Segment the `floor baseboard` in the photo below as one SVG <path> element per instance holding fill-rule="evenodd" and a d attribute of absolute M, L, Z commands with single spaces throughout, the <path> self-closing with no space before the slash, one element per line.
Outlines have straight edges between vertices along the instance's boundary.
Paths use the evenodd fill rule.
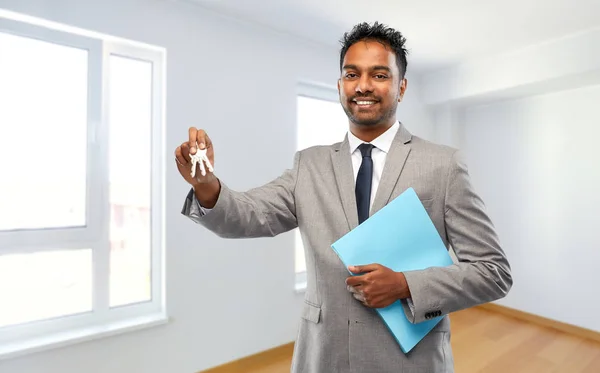
<path fill-rule="evenodd" d="M 589 339 L 600 342 L 600 333 L 592 330 L 565 323 L 522 311 L 493 303 L 488 303 L 478 306 L 479 308 L 484 309 L 522 320 L 528 322 L 558 330 L 570 334 L 583 338 Z"/>

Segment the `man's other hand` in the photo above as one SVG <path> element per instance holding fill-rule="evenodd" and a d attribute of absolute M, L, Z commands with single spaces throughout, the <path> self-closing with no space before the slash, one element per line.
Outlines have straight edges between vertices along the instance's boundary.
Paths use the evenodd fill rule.
<path fill-rule="evenodd" d="M 383 308 L 388 306 L 400 299 L 410 298 L 410 292 L 404 274 L 400 272 L 396 272 L 386 267 L 379 264 L 367 264 L 369 265 L 350 266 L 349 270 L 357 275 L 347 278 L 346 282 L 348 290 L 353 293 L 354 297 L 368 307 L 377 308 Z"/>

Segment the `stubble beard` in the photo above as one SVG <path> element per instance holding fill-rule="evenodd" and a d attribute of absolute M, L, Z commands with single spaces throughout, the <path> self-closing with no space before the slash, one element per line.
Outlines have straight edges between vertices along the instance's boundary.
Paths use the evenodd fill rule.
<path fill-rule="evenodd" d="M 386 111 L 380 113 L 376 116 L 372 118 L 362 118 L 358 115 L 355 115 L 352 111 L 350 107 L 352 104 L 347 102 L 346 105 L 342 105 L 344 111 L 351 122 L 358 126 L 369 127 L 373 127 L 381 124 L 386 123 L 395 115 L 397 107 L 393 106 Z"/>

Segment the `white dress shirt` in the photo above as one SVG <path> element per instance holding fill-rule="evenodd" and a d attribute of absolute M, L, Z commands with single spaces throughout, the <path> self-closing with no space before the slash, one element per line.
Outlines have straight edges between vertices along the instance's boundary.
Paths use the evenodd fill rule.
<path fill-rule="evenodd" d="M 371 191 L 370 202 L 370 206 L 372 207 L 385 163 L 387 155 L 388 154 L 393 141 L 399 128 L 399 123 L 397 122 L 377 138 L 370 142 L 373 146 L 371 157 L 373 161 L 373 171 Z M 348 138 L 354 174 L 354 179 L 356 184 L 357 175 L 362 162 L 362 156 L 361 151 L 357 148 L 364 142 L 348 131 Z"/>

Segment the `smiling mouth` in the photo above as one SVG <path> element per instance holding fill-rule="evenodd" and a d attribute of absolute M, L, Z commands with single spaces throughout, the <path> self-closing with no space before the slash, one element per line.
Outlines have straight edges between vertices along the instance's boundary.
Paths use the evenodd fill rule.
<path fill-rule="evenodd" d="M 359 100 L 358 99 L 354 99 L 351 101 L 359 107 L 370 107 L 376 104 L 379 101 L 373 100 L 367 100 L 363 99 Z"/>

